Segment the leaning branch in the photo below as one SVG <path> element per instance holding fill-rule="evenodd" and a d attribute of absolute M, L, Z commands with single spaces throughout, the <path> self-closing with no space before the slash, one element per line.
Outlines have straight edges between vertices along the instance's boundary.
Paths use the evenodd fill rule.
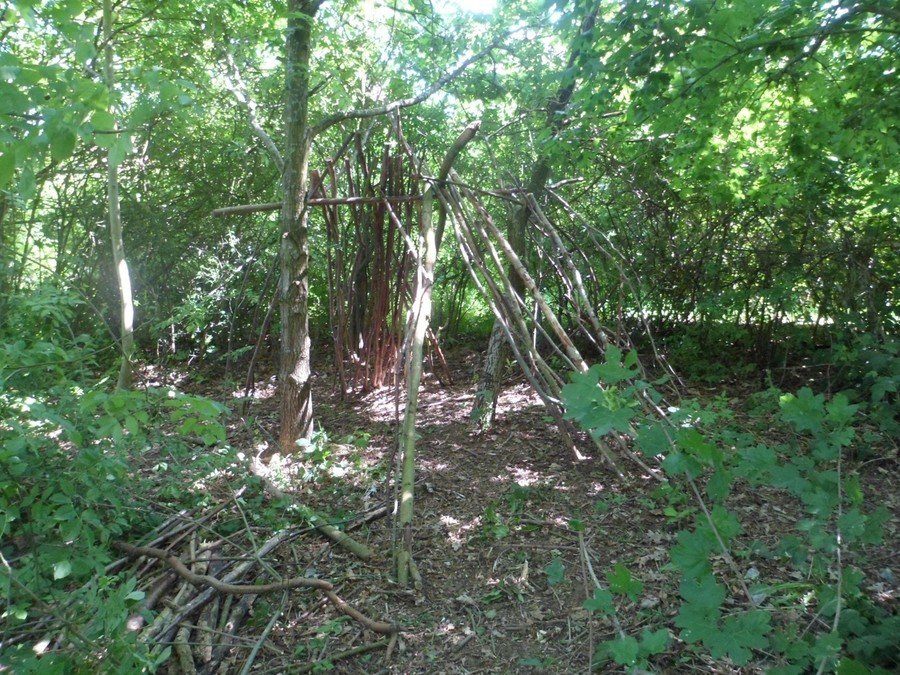
<path fill-rule="evenodd" d="M 247 88 L 236 65 L 232 54 L 226 50 L 224 57 L 228 73 L 225 78 L 226 87 L 240 106 L 246 112 L 248 122 L 252 130 L 262 143 L 269 156 L 281 174 L 284 170 L 284 160 L 275 142 L 262 126 L 258 119 L 256 102 L 247 94 Z"/>
<path fill-rule="evenodd" d="M 470 65 L 484 57 L 498 47 L 498 42 L 494 42 L 484 49 L 469 57 L 422 92 L 415 96 L 397 100 L 378 107 L 337 113 L 327 117 L 311 128 L 309 133 L 310 137 L 314 137 L 336 124 L 353 119 L 371 118 L 389 114 L 395 111 L 421 103 L 454 80 L 467 69 Z"/>
<path fill-rule="evenodd" d="M 395 196 L 369 197 L 350 197 L 318 198 L 308 199 L 305 203 L 309 206 L 323 206 L 365 204 L 378 204 L 386 201 L 392 203 L 402 203 L 419 201 L 423 198 L 419 195 L 399 195 Z M 280 211 L 283 202 L 267 202 L 269 203 L 250 204 L 219 208 L 212 211 L 211 215 L 218 217 L 233 215 L 241 215 L 258 212 Z"/>

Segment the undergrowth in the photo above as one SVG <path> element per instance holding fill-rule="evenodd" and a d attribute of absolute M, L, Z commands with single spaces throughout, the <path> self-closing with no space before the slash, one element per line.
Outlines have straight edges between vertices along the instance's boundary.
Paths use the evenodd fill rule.
<path fill-rule="evenodd" d="M 846 458 L 859 451 L 861 422 L 889 404 L 890 387 L 883 383 L 855 404 L 842 392 L 827 398 L 804 386 L 795 395 L 771 389 L 756 404 L 765 429 L 738 429 L 728 408 L 685 399 L 676 406 L 668 406 L 654 384 L 640 378 L 636 355 L 610 348 L 605 362 L 574 376 L 562 392 L 568 416 L 598 439 L 618 433 L 648 460 L 658 461 L 666 480 L 666 490 L 673 522 L 688 514 L 670 552 L 668 570 L 679 576 L 680 608 L 672 623 L 659 616 L 658 625 L 631 632 L 623 626 L 618 638 L 602 643 L 595 652 L 596 664 L 613 662 L 634 671 L 652 669 L 654 656 L 667 650 L 676 634 L 690 652 L 743 666 L 752 662 L 777 675 L 798 675 L 806 672 L 883 673 L 899 666 L 895 636 L 900 633 L 899 618 L 867 596 L 859 567 L 869 547 L 881 543 L 888 512 L 866 500 L 862 482 Z M 797 501 L 806 516 L 774 548 L 766 548 L 748 541 L 739 511 L 729 507 L 729 496 L 741 481 L 754 490 L 769 490 Z M 626 567 L 619 567 L 585 604 L 586 610 L 615 619 L 617 602 L 638 599 L 641 589 Z M 755 557 L 773 562 L 779 573 L 765 579 L 750 562 Z M 877 376 L 869 369 L 864 375 L 878 383 Z"/>

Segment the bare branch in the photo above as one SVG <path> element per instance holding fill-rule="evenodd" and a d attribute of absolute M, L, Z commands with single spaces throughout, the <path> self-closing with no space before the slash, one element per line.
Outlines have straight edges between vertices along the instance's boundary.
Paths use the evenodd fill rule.
<path fill-rule="evenodd" d="M 284 161 L 276 144 L 260 123 L 257 117 L 257 105 L 249 96 L 245 85 L 231 53 L 225 49 L 224 59 L 227 69 L 227 74 L 225 78 L 226 87 L 240 106 L 246 113 L 249 125 L 254 133 L 261 141 L 269 156 L 282 174 L 284 170 Z"/>
<path fill-rule="evenodd" d="M 376 117 L 419 104 L 450 83 L 466 70 L 469 66 L 487 55 L 499 46 L 496 41 L 489 46 L 464 60 L 455 68 L 440 78 L 418 95 L 404 99 L 396 100 L 378 107 L 337 113 L 327 117 L 310 129 L 310 137 L 314 137 L 334 125 L 347 120 Z"/>
<path fill-rule="evenodd" d="M 397 195 L 396 196 L 366 197 L 311 198 L 306 200 L 307 206 L 327 206 L 361 204 L 378 204 L 386 201 L 390 203 L 403 203 L 421 201 L 421 195 Z M 250 204 L 219 208 L 212 211 L 211 215 L 219 217 L 229 215 L 242 215 L 256 212 L 277 211 L 282 208 L 282 202 L 267 202 L 269 203 Z"/>
<path fill-rule="evenodd" d="M 155 558 L 167 564 L 180 576 L 195 586 L 208 586 L 222 593 L 234 595 L 256 595 L 299 588 L 312 588 L 322 591 L 336 609 L 359 622 L 372 631 L 383 634 L 390 634 L 400 631 L 396 624 L 372 620 L 342 600 L 334 591 L 334 586 L 328 581 L 316 578 L 298 577 L 278 582 L 266 584 L 232 584 L 204 574 L 195 574 L 177 557 L 161 549 L 149 547 L 140 547 L 117 541 L 113 543 L 113 547 L 134 556 L 145 556 Z"/>

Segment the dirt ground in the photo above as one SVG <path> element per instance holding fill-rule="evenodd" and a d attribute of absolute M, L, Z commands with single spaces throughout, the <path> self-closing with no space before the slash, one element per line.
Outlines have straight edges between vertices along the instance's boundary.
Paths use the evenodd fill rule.
<path fill-rule="evenodd" d="M 395 622 L 404 628 L 394 641 L 367 631 L 309 592 L 295 592 L 280 606 L 277 598 L 258 600 L 246 628 L 247 646 L 234 649 L 222 672 L 237 672 L 275 610 L 282 610 L 257 657 L 251 672 L 304 672 L 331 669 L 345 673 L 590 673 L 595 645 L 618 635 L 610 620 L 591 616 L 581 605 L 593 593 L 594 583 L 621 562 L 644 587 L 638 600 L 617 599 L 617 615 L 623 629 L 632 636 L 670 623 L 679 606 L 677 573 L 666 570 L 668 551 L 678 531 L 693 519 L 692 503 L 674 503 L 659 491 L 660 483 L 632 465 L 628 479 L 621 480 L 597 456 L 578 461 L 563 445 L 545 412 L 523 382 L 509 381 L 498 403 L 498 423 L 487 435 L 475 436 L 467 424 L 475 390 L 471 381 L 476 355 L 463 350 L 451 357 L 455 384 L 445 387 L 427 373 L 423 381 L 418 422 L 415 557 L 423 582 L 421 590 L 399 588 L 392 580 L 392 520 L 389 515 L 369 521 L 351 533 L 377 552 L 373 561 L 363 562 L 312 534 L 277 554 L 281 566 L 332 580 L 346 600 L 371 617 Z M 327 372 L 315 377 L 316 420 L 328 435 L 330 454 L 319 461 L 317 477 L 305 479 L 298 458 L 278 458 L 270 464 L 271 477 L 309 506 L 336 518 L 393 506 L 393 463 L 398 423 L 396 392 L 391 388 L 342 400 L 333 393 Z M 753 541 L 771 545 L 793 529 L 802 512 L 789 498 L 739 484 L 729 502 L 747 526 L 737 545 Z M 246 455 L 267 454 L 275 441 L 278 414 L 273 377 L 265 376 L 245 421 L 233 420 L 230 443 Z M 864 564 L 865 587 L 887 605 L 895 603 L 896 518 L 887 525 L 886 541 L 895 545 L 870 551 Z M 758 667 L 730 668 L 723 662 L 702 661 L 675 638 L 666 653 L 652 660 L 656 672 L 761 672 Z M 895 458 L 857 465 L 864 488 L 898 514 Z M 791 581 L 790 573 L 776 562 L 749 554 L 735 561 L 742 571 L 769 581 Z M 188 388 L 224 401 L 238 393 L 212 377 Z M 737 583 L 730 583 L 731 597 L 738 597 Z M 716 569 L 725 569 L 725 560 L 715 560 Z"/>

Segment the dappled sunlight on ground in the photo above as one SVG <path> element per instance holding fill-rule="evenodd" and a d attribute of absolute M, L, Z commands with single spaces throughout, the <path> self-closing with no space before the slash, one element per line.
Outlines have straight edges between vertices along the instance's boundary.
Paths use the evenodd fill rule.
<path fill-rule="evenodd" d="M 179 387 L 183 385 L 189 378 L 189 373 L 183 369 L 172 367 L 166 367 L 155 364 L 141 364 L 137 369 L 136 378 L 146 387 L 160 388 L 172 386 Z"/>
<path fill-rule="evenodd" d="M 549 485 L 551 479 L 547 476 L 539 473 L 529 468 L 518 466 L 507 466 L 504 473 L 491 478 L 491 482 L 496 483 L 505 483 L 511 480 L 520 486 L 525 487 L 530 487 L 540 485 Z"/>
<path fill-rule="evenodd" d="M 275 397 L 278 391 L 278 387 L 275 376 L 271 376 L 269 379 L 263 382 L 258 382 L 253 390 L 245 394 L 245 389 L 242 387 L 236 389 L 231 392 L 231 398 L 242 400 L 248 398 L 256 400 L 266 400 Z"/>
<path fill-rule="evenodd" d="M 442 527 L 446 533 L 446 538 L 453 550 L 458 551 L 467 543 L 472 536 L 478 533 L 482 520 L 480 516 L 466 519 L 461 519 L 448 515 L 441 515 L 440 522 Z"/>
<path fill-rule="evenodd" d="M 417 426 L 444 425 L 455 422 L 468 423 L 474 401 L 474 391 L 471 385 L 456 385 L 443 387 L 434 380 L 423 382 L 420 392 L 417 415 Z M 364 409 L 364 414 L 373 421 L 388 423 L 394 423 L 403 418 L 405 407 L 405 391 L 390 387 L 384 388 L 364 394 L 358 399 Z M 532 407 L 542 408 L 542 403 L 527 383 L 519 383 L 503 390 L 499 398 L 497 408 L 498 416 L 503 416 Z"/>
<path fill-rule="evenodd" d="M 507 415 L 513 412 L 522 410 L 526 408 L 535 406 L 542 407 L 542 403 L 540 399 L 530 386 L 526 383 L 522 382 L 505 389 L 501 394 L 498 400 L 497 407 L 497 415 Z"/>

